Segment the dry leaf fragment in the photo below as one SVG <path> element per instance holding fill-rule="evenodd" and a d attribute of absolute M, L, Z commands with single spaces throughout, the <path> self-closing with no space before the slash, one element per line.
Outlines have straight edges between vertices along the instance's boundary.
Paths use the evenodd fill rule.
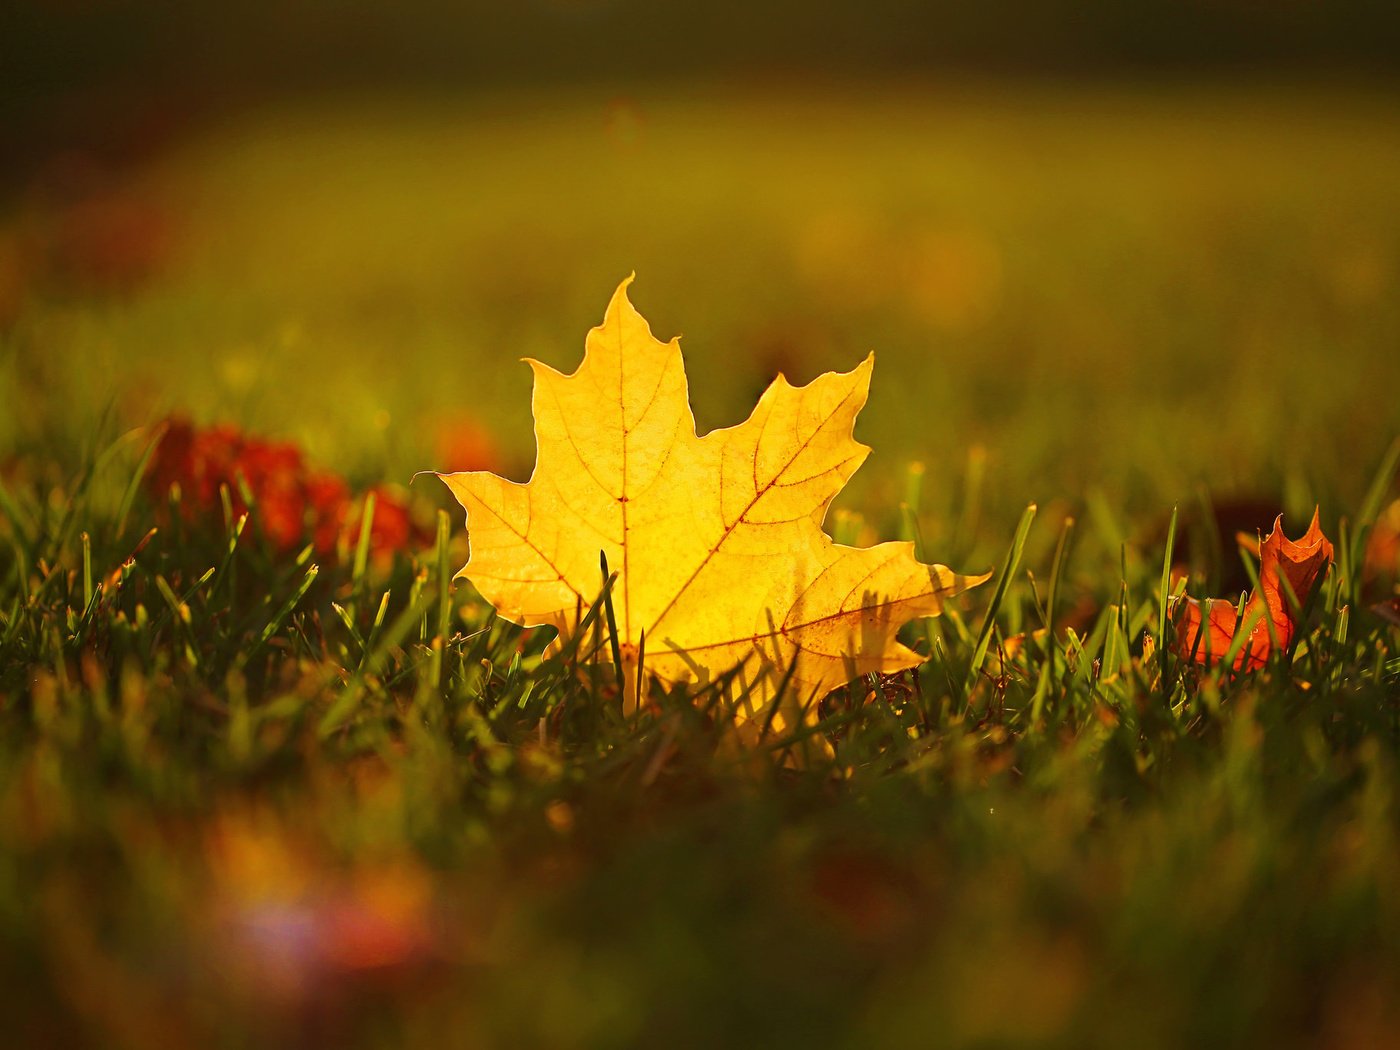
<path fill-rule="evenodd" d="M 537 461 L 530 482 L 521 485 L 483 471 L 440 475 L 466 510 L 471 551 L 462 575 L 506 618 L 527 626 L 552 624 L 566 640 L 600 589 L 600 551 L 618 575 L 612 594 L 629 704 L 645 694 L 636 666 L 644 643 L 643 673 L 671 682 L 711 682 L 733 671 L 749 718 L 764 717 L 787 675 L 790 702 L 807 703 L 863 673 L 896 671 L 916 665 L 921 658 L 896 640 L 896 631 L 913 618 L 939 614 L 947 598 L 988 578 L 959 576 L 942 565 L 921 564 L 907 541 L 857 548 L 835 544 L 821 529 L 829 504 L 870 451 L 852 438 L 854 419 L 866 400 L 873 355 L 848 374 L 828 373 L 799 389 L 780 376 L 767 388 L 747 422 L 697 437 L 678 340 L 659 342 L 626 296 L 631 277 L 616 290 L 601 325 L 588 334 L 583 362 L 571 376 L 532 360 Z"/>
<path fill-rule="evenodd" d="M 1238 615 L 1235 605 L 1227 600 L 1206 600 L 1204 617 L 1201 602 L 1189 598 L 1179 601 L 1174 608 L 1175 648 L 1180 656 L 1208 665 L 1225 658 L 1241 622 L 1252 627 L 1234 662 L 1234 668 L 1250 670 L 1263 666 L 1275 646 L 1287 652 L 1298 627 L 1298 612 L 1288 594 L 1290 589 L 1300 608 L 1305 605 L 1318 579 L 1333 560 L 1333 546 L 1322 533 L 1316 509 L 1308 531 L 1297 541 L 1289 540 L 1282 532 L 1282 514 L 1276 519 L 1273 529 L 1260 546 L 1260 585 Z"/>
<path fill-rule="evenodd" d="M 1369 534 L 1363 556 L 1362 573 L 1363 581 L 1369 583 L 1375 581 L 1389 582 L 1400 568 L 1400 500 L 1395 500 L 1380 512 Z"/>

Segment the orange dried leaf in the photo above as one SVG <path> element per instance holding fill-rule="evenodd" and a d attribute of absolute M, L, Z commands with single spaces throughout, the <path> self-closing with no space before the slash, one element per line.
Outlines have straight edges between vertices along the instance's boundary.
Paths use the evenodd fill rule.
<path fill-rule="evenodd" d="M 848 374 L 828 373 L 799 389 L 778 376 L 745 423 L 697 437 L 678 340 L 660 343 L 627 298 L 628 278 L 613 295 L 601 326 L 588 333 L 583 364 L 570 376 L 531 360 L 535 378 L 533 403 L 538 453 L 532 479 L 521 485 L 483 471 L 440 475 L 466 510 L 471 550 L 461 574 L 506 618 L 525 625 L 552 625 L 568 640 L 601 587 L 600 551 L 617 575 L 612 594 L 629 703 L 646 694 L 636 667 L 645 636 L 644 673 L 671 682 L 709 682 L 733 672 L 750 718 L 764 718 L 789 672 L 788 698 L 805 704 L 865 672 L 895 672 L 918 664 L 920 657 L 895 640 L 898 628 L 914 618 L 939 614 L 947 598 L 988 578 L 959 576 L 944 566 L 919 563 L 909 542 L 857 548 L 835 544 L 821 529 L 829 504 L 870 451 L 852 437 L 854 419 L 866 400 L 873 355 Z M 775 727 L 792 723 L 775 712 Z"/>
<path fill-rule="evenodd" d="M 1175 649 L 1180 656 L 1207 665 L 1223 660 L 1235 639 L 1237 630 L 1244 626 L 1249 630 L 1234 661 L 1234 668 L 1250 670 L 1262 667 L 1275 648 L 1287 652 L 1297 631 L 1302 607 L 1306 605 L 1314 586 L 1333 559 L 1333 547 L 1322 532 L 1317 510 L 1308 529 L 1297 542 L 1283 535 L 1281 515 L 1276 519 L 1273 529 L 1260 546 L 1260 584 L 1239 615 L 1234 604 L 1225 600 L 1206 600 L 1203 614 L 1202 603 L 1190 598 L 1179 601 L 1174 609 Z"/>

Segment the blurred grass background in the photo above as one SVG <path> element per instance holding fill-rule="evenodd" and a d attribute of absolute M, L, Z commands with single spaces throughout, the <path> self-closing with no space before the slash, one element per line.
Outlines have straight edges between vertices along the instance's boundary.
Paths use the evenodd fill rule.
<path fill-rule="evenodd" d="M 962 80 L 863 83 L 652 86 L 617 95 L 596 91 L 324 96 L 233 114 L 116 176 L 70 154 L 10 201 L 5 442 L 56 427 L 81 435 L 113 396 L 131 425 L 177 410 L 293 436 L 323 460 L 403 481 L 415 470 L 444 466 L 436 437 L 464 420 L 485 427 L 518 477 L 529 471 L 528 355 L 571 370 L 614 285 L 635 268 L 638 302 L 662 337 L 682 332 L 700 427 L 735 423 L 776 370 L 800 381 L 877 352 L 872 401 L 859 427 L 878 455 L 856 480 L 852 500 L 896 483 L 908 458 L 927 461 L 935 487 L 957 474 L 973 446 L 987 450 L 988 499 L 1009 517 L 1023 502 L 1105 489 L 1122 509 L 1156 513 L 1207 483 L 1217 494 L 1283 494 L 1356 497 L 1400 419 L 1400 117 L 1387 92 L 1317 86 L 1096 85 Z"/>
<path fill-rule="evenodd" d="M 971 446 L 985 447 L 992 504 L 1011 515 L 1026 501 L 1102 487 L 1124 509 L 1156 511 L 1204 482 L 1220 493 L 1353 497 L 1400 420 L 1391 391 L 1400 375 L 1400 115 L 1395 95 L 1400 13 L 1378 0 L 1308 3 L 939 2 L 642 4 L 633 0 L 535 0 L 519 4 L 253 2 L 236 5 L 19 0 L 0 14 L 0 117 L 7 125 L 0 182 L 0 334 L 9 404 L 0 437 L 9 447 L 61 424 L 78 433 L 113 395 L 130 425 L 173 409 L 269 429 L 305 441 L 315 454 L 397 479 L 441 462 L 439 430 L 466 416 L 488 429 L 511 468 L 529 469 L 527 354 L 568 367 L 619 279 L 637 270 L 639 303 L 661 334 L 685 333 L 700 425 L 734 422 L 776 369 L 800 380 L 876 351 L 879 364 L 862 432 L 880 454 L 856 479 L 853 500 L 899 476 L 906 458 L 962 465 Z"/>

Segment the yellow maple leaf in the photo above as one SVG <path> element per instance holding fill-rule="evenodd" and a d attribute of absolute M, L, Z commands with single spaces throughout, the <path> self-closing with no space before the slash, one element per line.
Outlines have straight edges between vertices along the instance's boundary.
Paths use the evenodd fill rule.
<path fill-rule="evenodd" d="M 529 483 L 514 483 L 487 472 L 439 474 L 466 510 L 471 556 L 461 572 L 505 618 L 523 625 L 553 625 L 566 640 L 601 589 L 600 552 L 617 575 L 612 596 L 629 701 L 646 694 L 637 678 L 637 658 L 644 645 L 642 674 L 673 682 L 711 682 L 731 673 L 741 719 L 765 717 L 781 688 L 786 708 L 797 709 L 863 673 L 907 669 L 922 660 L 894 637 L 906 621 L 939 613 L 946 598 L 989 578 L 959 576 L 944 566 L 919 563 L 909 542 L 888 542 L 864 549 L 837 545 L 820 528 L 830 503 L 871 450 L 852 438 L 855 417 L 866 402 L 873 354 L 850 373 L 827 373 L 801 388 L 780 376 L 767 388 L 747 422 L 697 437 L 678 340 L 660 343 L 626 296 L 631 277 L 616 290 L 601 325 L 588 334 L 583 362 L 571 376 L 531 359 L 537 462 Z M 777 728 L 790 720 L 774 711 Z"/>

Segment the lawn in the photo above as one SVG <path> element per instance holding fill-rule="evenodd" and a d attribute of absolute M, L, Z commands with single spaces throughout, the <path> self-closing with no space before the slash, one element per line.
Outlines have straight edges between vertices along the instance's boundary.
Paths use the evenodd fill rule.
<path fill-rule="evenodd" d="M 1379 1047 L 1400 1044 L 1400 659 L 1399 655 L 1400 125 L 1391 91 L 1354 86 L 903 82 L 797 90 L 779 84 L 650 86 L 629 93 L 326 96 L 230 114 L 118 170 L 63 157 L 0 202 L 0 1002 L 15 1046 L 503 1046 Z M 528 356 L 571 371 L 616 284 L 635 270 L 632 298 L 663 340 L 680 333 L 700 430 L 738 423 L 776 372 L 802 383 L 876 353 L 871 392 L 856 435 L 874 449 L 825 524 L 843 542 L 913 538 L 926 558 L 997 577 L 903 637 L 929 659 L 917 673 L 862 679 L 828 697 L 807 727 L 741 742 L 725 697 L 656 686 L 641 712 L 625 713 L 611 667 L 586 661 L 608 618 L 563 652 L 503 621 L 455 573 L 468 556 L 462 512 L 427 470 L 485 467 L 523 481 L 533 460 Z M 1237 598 L 1277 513 L 1297 538 L 1316 507 L 1338 554 L 1289 648 L 1252 673 L 1204 669 L 1174 650 L 1162 612 L 1172 594 Z M 240 464 L 222 491 L 170 450 L 212 425 Z M 302 486 L 338 487 L 335 520 Z"/>

